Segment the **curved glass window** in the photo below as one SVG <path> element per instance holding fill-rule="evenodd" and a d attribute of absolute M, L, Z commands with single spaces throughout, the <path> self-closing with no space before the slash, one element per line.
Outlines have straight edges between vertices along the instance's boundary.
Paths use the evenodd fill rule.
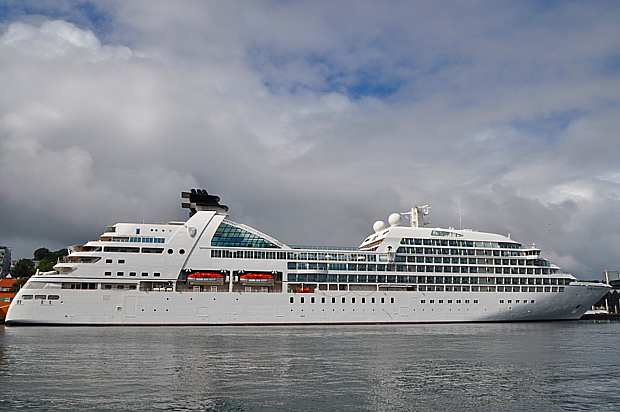
<path fill-rule="evenodd" d="M 231 225 L 224 222 L 222 222 L 216 231 L 211 241 L 211 246 L 238 247 L 269 248 L 280 248 L 277 245 L 257 235 L 240 228 Z"/>

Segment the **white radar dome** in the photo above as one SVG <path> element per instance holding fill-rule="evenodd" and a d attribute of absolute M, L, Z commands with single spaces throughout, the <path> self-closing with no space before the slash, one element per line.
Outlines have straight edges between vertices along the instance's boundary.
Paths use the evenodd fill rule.
<path fill-rule="evenodd" d="M 388 221 L 391 226 L 399 226 L 401 222 L 401 215 L 398 213 L 393 213 L 389 216 Z"/>
<path fill-rule="evenodd" d="M 373 229 L 376 233 L 381 231 L 385 229 L 386 227 L 386 226 L 385 222 L 378 220 L 380 221 L 376 221 L 373 225 Z"/>

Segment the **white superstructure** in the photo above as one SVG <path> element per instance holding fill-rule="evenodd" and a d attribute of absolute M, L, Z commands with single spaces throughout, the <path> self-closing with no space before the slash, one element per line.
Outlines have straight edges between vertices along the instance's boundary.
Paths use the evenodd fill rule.
<path fill-rule="evenodd" d="M 6 322 L 12 324 L 150 325 L 344 324 L 560 320 L 577 319 L 609 290 L 609 285 L 579 281 L 544 259 L 536 246 L 526 247 L 505 236 L 468 230 L 428 228 L 423 225 L 429 207 L 413 207 L 411 212 L 391 215 L 388 226 L 382 222 L 374 223 L 375 232 L 357 248 L 311 247 L 290 247 L 254 229 L 227 219 L 227 207 L 219 204 L 219 199 L 203 190 L 193 190 L 182 197 L 189 199 L 190 219 L 186 222 L 171 222 L 167 224 L 118 224 L 109 227 L 99 239 L 69 249 L 70 255 L 54 267 L 55 271 L 35 274 L 18 293 L 7 312 Z M 411 220 L 409 226 L 401 226 L 402 214 Z"/>

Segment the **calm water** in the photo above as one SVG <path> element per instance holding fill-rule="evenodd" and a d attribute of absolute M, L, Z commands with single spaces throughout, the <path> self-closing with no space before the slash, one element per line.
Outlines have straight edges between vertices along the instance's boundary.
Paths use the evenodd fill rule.
<path fill-rule="evenodd" d="M 582 321 L 551 323 L 388 326 L 266 327 L 159 327 L 126 328 L 0 327 L 0 410 L 55 410 L 290 411 L 344 411 L 348 410 L 391 411 L 513 410 L 518 411 L 616 411 L 620 410 L 620 356 L 616 353 L 620 335 L 620 323 L 598 323 Z"/>

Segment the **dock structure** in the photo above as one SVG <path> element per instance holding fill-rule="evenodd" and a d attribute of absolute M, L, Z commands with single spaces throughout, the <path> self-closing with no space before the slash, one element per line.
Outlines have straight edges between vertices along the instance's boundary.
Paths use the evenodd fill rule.
<path fill-rule="evenodd" d="M 612 320 L 620 320 L 620 271 L 605 270 L 603 273 L 603 282 L 609 284 L 613 288 L 606 294 L 594 305 L 593 305 L 591 310 L 585 313 L 581 319 Z"/>

